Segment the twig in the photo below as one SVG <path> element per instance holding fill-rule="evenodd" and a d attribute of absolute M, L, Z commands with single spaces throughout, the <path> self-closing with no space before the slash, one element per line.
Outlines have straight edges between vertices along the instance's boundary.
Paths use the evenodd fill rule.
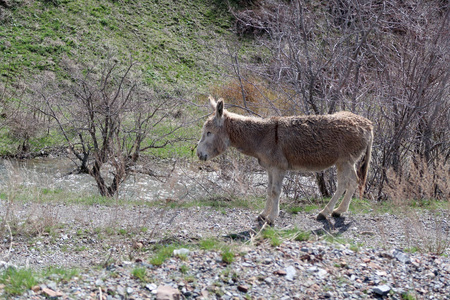
<path fill-rule="evenodd" d="M 10 243 L 8 251 L 4 256 L 3 259 L 6 259 L 10 254 L 12 250 L 13 238 L 11 229 L 8 223 L 8 222 L 5 221 L 4 224 L 5 226 L 8 230 L 10 237 Z"/>
<path fill-rule="evenodd" d="M 112 256 L 113 248 L 111 248 L 108 256 L 103 265 L 104 268 L 106 268 L 111 257 Z"/>
<path fill-rule="evenodd" d="M 264 222 L 264 223 L 257 232 L 253 235 L 250 233 L 250 235 L 249 244 L 254 245 L 254 242 L 257 237 L 261 236 L 261 232 L 267 227 L 268 223 L 266 222 Z"/>

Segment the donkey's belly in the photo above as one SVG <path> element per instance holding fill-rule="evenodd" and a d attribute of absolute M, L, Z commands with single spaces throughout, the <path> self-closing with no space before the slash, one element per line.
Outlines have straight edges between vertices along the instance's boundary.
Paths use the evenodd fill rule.
<path fill-rule="evenodd" d="M 314 172 L 324 170 L 329 168 L 336 164 L 338 157 L 333 155 L 320 155 L 320 153 L 311 153 L 308 155 L 296 155 L 298 156 L 291 155 L 287 156 L 287 160 L 289 165 L 289 169 L 303 171 L 310 171 Z"/>

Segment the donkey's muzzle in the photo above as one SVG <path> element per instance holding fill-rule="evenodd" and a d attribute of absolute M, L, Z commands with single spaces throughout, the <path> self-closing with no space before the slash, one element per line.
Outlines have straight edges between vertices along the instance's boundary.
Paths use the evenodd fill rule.
<path fill-rule="evenodd" d="M 205 161 L 207 160 L 207 154 L 204 154 L 200 152 L 197 152 L 197 155 L 200 160 Z"/>

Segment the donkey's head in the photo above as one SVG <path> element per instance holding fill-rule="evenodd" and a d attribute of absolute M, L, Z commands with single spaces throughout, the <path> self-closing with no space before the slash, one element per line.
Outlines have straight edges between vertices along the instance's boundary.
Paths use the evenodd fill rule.
<path fill-rule="evenodd" d="M 229 144 L 229 138 L 227 133 L 224 127 L 224 106 L 223 99 L 219 99 L 217 103 L 211 96 L 209 98 L 210 104 L 214 110 L 215 114 L 209 117 L 203 126 L 202 135 L 201 139 L 198 143 L 197 148 L 197 155 L 199 159 L 205 161 L 213 158 L 224 152 L 228 148 Z"/>

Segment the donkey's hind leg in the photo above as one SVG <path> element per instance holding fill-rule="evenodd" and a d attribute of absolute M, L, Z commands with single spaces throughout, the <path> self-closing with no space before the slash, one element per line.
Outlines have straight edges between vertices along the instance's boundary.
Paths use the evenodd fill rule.
<path fill-rule="evenodd" d="M 335 193 L 332 197 L 330 201 L 321 212 L 320 211 L 316 218 L 318 220 L 322 220 L 326 219 L 327 216 L 330 215 L 339 198 L 342 196 L 345 191 L 347 184 L 346 185 L 347 177 L 347 173 L 349 173 L 349 166 L 345 164 L 338 164 L 336 165 L 337 169 L 337 189 Z"/>
<path fill-rule="evenodd" d="M 335 217 L 340 217 L 342 213 L 344 213 L 348 211 L 351 200 L 354 193 L 358 185 L 357 180 L 357 175 L 354 163 L 349 170 L 347 175 L 346 182 L 346 191 L 343 199 L 341 203 L 338 208 L 333 211 L 332 216 Z"/>

